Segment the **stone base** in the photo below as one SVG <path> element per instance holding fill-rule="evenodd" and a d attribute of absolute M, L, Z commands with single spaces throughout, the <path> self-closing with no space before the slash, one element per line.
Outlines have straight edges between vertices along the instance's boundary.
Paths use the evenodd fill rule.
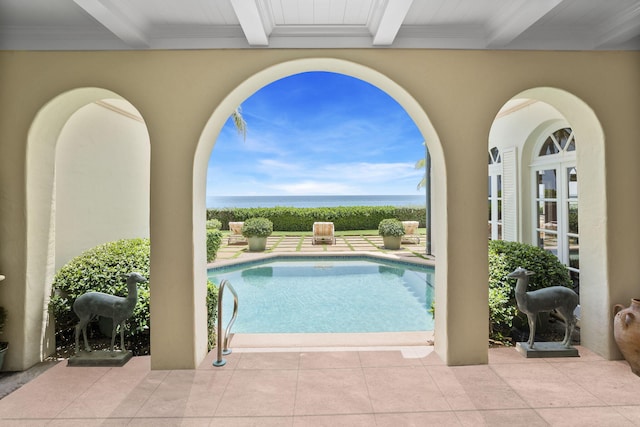
<path fill-rule="evenodd" d="M 93 367 L 120 367 L 126 364 L 128 360 L 132 358 L 132 351 L 113 351 L 95 350 L 97 351 L 87 352 L 83 351 L 78 354 L 73 356 L 68 359 L 68 366 Z"/>
<path fill-rule="evenodd" d="M 580 357 L 577 349 L 573 347 L 566 348 L 561 342 L 535 342 L 533 349 L 529 348 L 528 342 L 518 342 L 516 345 L 516 350 L 527 358 L 546 358 L 569 357 Z"/>

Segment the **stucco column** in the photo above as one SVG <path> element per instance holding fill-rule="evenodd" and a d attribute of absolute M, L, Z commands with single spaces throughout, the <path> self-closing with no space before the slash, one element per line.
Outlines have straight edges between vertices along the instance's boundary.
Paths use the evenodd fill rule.
<path fill-rule="evenodd" d="M 151 143 L 151 197 L 150 224 L 151 246 L 150 282 L 151 298 L 151 369 L 194 369 L 206 353 L 206 319 L 202 314 L 207 309 L 202 293 L 205 283 L 197 284 L 194 266 L 194 248 L 192 187 L 193 179 L 193 155 L 190 149 L 175 150 L 176 145 L 196 144 L 193 130 L 198 128 L 194 125 L 178 125 L 168 120 L 153 127 L 154 122 L 149 124 Z"/>
<path fill-rule="evenodd" d="M 433 203 L 446 203 L 446 208 L 441 210 L 448 220 L 437 219 L 436 241 L 437 255 L 435 310 L 435 350 L 447 365 L 460 365 L 483 364 L 488 362 L 488 269 L 486 221 L 486 141 L 482 140 L 483 132 L 476 128 L 456 129 L 439 128 L 435 123 L 445 147 L 446 183 L 435 186 L 446 191 L 446 202 L 441 195 L 437 195 Z M 444 180 L 441 164 L 434 169 L 435 180 Z M 446 141 L 470 141 L 466 144 L 446 144 Z M 461 124 L 466 122 L 464 117 L 459 117 Z"/>

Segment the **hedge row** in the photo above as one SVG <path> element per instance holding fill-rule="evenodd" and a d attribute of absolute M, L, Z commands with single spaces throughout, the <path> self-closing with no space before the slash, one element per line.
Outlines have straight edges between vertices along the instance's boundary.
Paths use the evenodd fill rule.
<path fill-rule="evenodd" d="M 55 331 L 57 344 L 60 348 L 69 345 L 72 349 L 74 345 L 75 329 L 78 319 L 72 308 L 74 302 L 78 296 L 90 291 L 97 291 L 125 297 L 128 293 L 126 280 L 123 275 L 132 272 L 138 272 L 149 278 L 150 239 L 123 239 L 94 247 L 71 260 L 56 273 L 52 284 L 53 294 L 48 305 L 55 319 Z M 125 336 L 126 347 L 136 356 L 150 354 L 150 289 L 149 282 L 137 284 L 138 298 L 133 314 L 127 321 Z M 215 342 L 215 325 L 217 317 L 217 301 L 218 289 L 216 285 L 207 280 L 207 295 L 206 299 L 208 318 L 208 332 L 210 349 Z M 96 339 L 99 333 L 98 322 L 91 322 L 87 330 L 91 346 L 98 349 Z M 220 234 L 219 230 L 211 230 Z M 118 338 L 115 343 L 121 343 Z"/>
<path fill-rule="evenodd" d="M 554 286 L 573 287 L 568 268 L 561 263 L 557 257 L 541 248 L 524 243 L 495 240 L 491 240 L 489 244 L 489 300 L 490 322 L 490 337 L 495 340 L 502 341 L 511 334 L 514 320 L 517 314 L 517 305 L 515 299 L 515 290 L 516 280 L 506 276 L 518 267 L 525 268 L 536 273 L 530 278 L 528 291 Z M 523 315 L 521 323 L 526 326 L 526 319 Z"/>
<path fill-rule="evenodd" d="M 381 220 L 387 218 L 396 218 L 402 221 L 406 220 L 419 221 L 421 227 L 425 227 L 425 218 L 426 212 L 425 208 L 383 206 L 342 206 L 338 207 L 308 208 L 281 207 L 263 208 L 243 208 L 207 209 L 207 220 L 216 219 L 222 223 L 222 229 L 229 230 L 228 222 L 244 221 L 249 218 L 256 217 L 264 217 L 270 219 L 273 223 L 274 231 L 311 231 L 314 222 L 333 222 L 336 231 L 362 230 L 377 229 Z"/>
<path fill-rule="evenodd" d="M 207 229 L 206 232 L 207 259 L 207 262 L 212 262 L 216 259 L 218 251 L 222 242 L 222 232 L 218 229 Z"/>

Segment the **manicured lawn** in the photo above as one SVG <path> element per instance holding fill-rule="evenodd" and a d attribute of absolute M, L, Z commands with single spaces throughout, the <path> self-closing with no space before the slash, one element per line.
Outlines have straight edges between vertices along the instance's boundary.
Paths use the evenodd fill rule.
<path fill-rule="evenodd" d="M 335 231 L 336 236 L 378 236 L 378 230 L 376 229 L 374 230 L 357 230 L 339 231 Z M 311 230 L 307 232 L 291 231 L 274 231 L 272 236 L 312 236 L 313 232 Z M 426 230 L 427 229 L 423 228 L 418 229 L 418 233 L 422 236 L 426 234 Z M 226 237 L 231 233 L 228 231 L 223 231 L 223 236 Z"/>

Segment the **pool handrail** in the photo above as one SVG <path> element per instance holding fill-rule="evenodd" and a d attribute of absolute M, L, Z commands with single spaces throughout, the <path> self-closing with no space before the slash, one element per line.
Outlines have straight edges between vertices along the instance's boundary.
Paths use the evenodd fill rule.
<path fill-rule="evenodd" d="M 219 285 L 217 309 L 217 359 L 213 362 L 213 366 L 223 366 L 226 364 L 226 360 L 221 356 L 230 354 L 232 351 L 228 348 L 230 331 L 232 326 L 236 319 L 238 310 L 238 297 L 237 293 L 231 284 L 227 279 L 223 279 Z M 232 293 L 234 298 L 234 305 L 232 317 L 224 332 L 224 337 L 223 339 L 222 326 L 222 306 L 224 291 L 228 287 Z"/>

